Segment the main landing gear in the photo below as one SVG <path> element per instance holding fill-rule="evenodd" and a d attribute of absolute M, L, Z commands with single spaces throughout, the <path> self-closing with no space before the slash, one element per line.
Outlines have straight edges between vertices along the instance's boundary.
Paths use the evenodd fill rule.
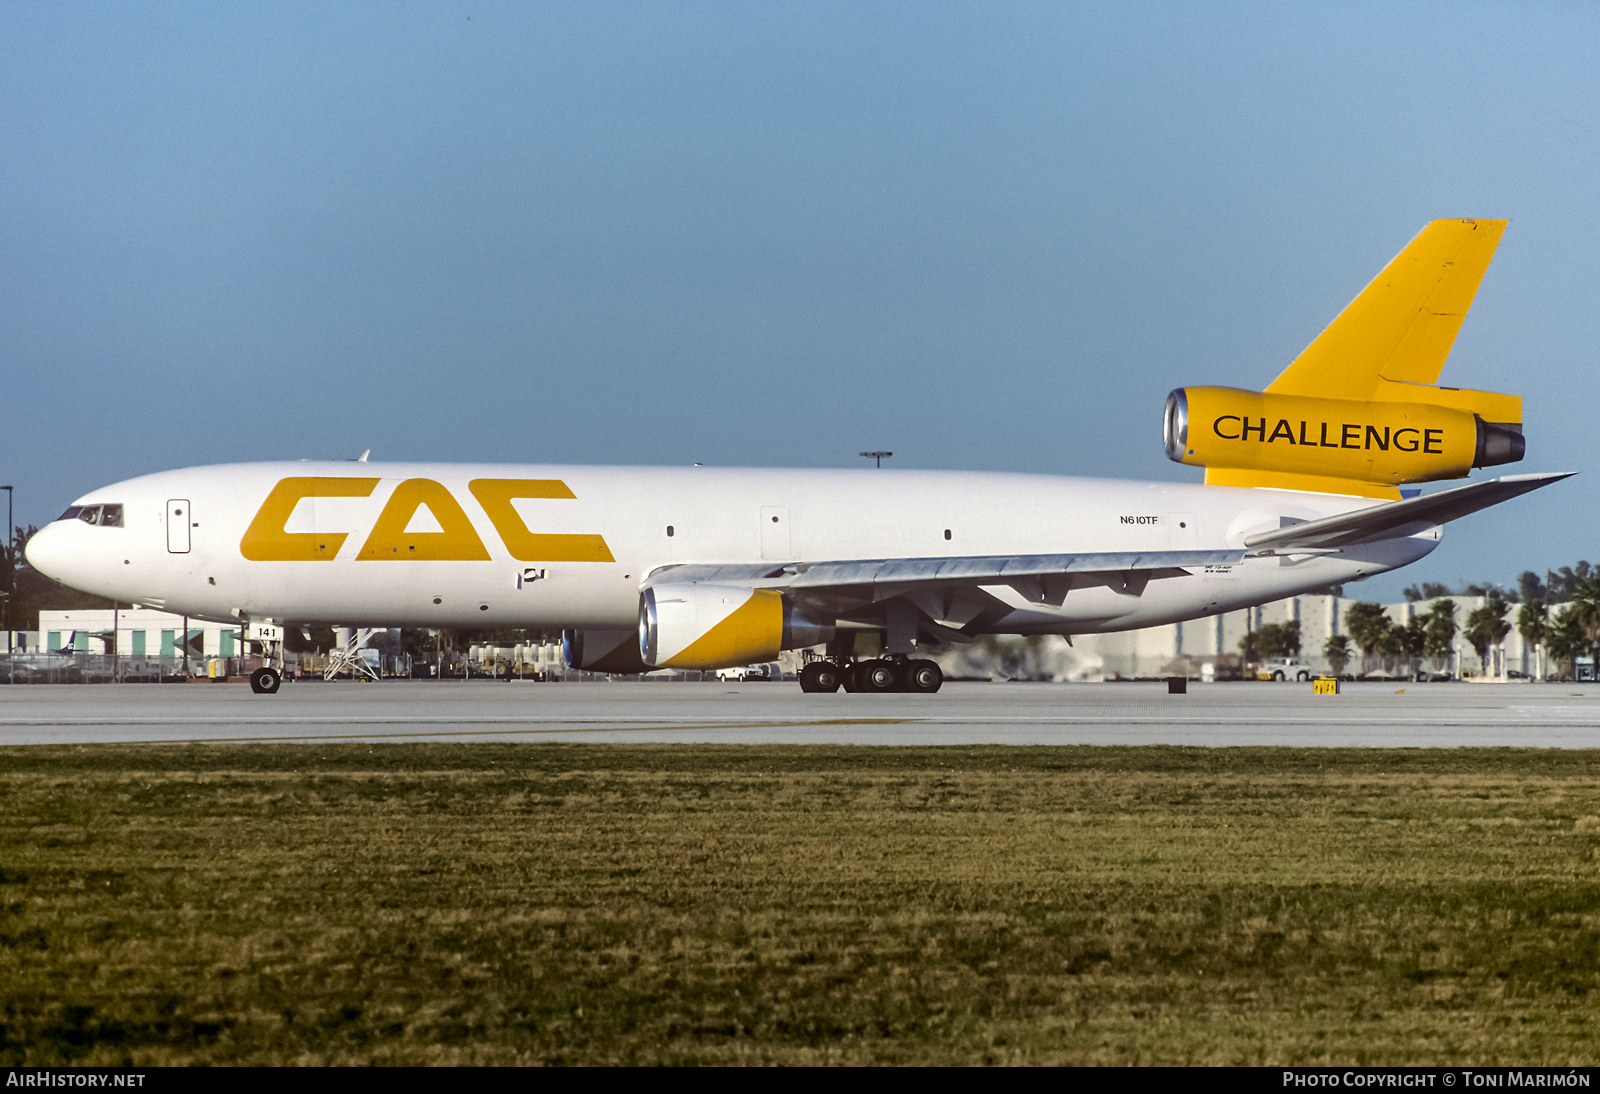
<path fill-rule="evenodd" d="M 943 681 L 942 671 L 935 662 L 923 659 L 888 658 L 841 664 L 831 661 L 814 661 L 803 667 L 799 675 L 801 691 L 811 693 L 831 693 L 842 687 L 846 692 L 900 692 L 933 693 L 939 690 Z"/>

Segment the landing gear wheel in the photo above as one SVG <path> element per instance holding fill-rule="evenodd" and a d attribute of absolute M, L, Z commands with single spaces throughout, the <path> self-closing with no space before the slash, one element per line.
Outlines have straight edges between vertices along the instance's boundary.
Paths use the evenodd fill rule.
<path fill-rule="evenodd" d="M 848 693 L 856 693 L 865 690 L 861 685 L 859 672 L 864 663 L 848 663 L 840 667 L 840 679 L 842 690 Z"/>
<path fill-rule="evenodd" d="M 829 662 L 812 662 L 803 667 L 799 675 L 800 688 L 803 692 L 814 693 L 833 693 L 839 689 L 841 681 L 841 673 L 839 667 Z"/>
<path fill-rule="evenodd" d="M 281 676 L 275 669 L 264 667 L 256 670 L 250 675 L 250 682 L 253 692 L 260 694 L 275 694 L 281 682 Z"/>
<path fill-rule="evenodd" d="M 876 659 L 861 663 L 856 668 L 858 690 L 876 693 L 892 692 L 900 689 L 900 667 L 894 663 L 886 660 Z"/>
<path fill-rule="evenodd" d="M 919 659 L 907 662 L 905 678 L 907 691 L 930 694 L 939 691 L 943 681 L 942 671 L 937 664 L 931 661 Z"/>

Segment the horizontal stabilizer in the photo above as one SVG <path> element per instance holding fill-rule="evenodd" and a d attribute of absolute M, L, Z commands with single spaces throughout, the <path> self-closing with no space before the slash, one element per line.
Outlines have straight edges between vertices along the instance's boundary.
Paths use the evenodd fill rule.
<path fill-rule="evenodd" d="M 1572 472 L 1508 476 L 1449 489 L 1429 495 L 1377 505 L 1352 512 L 1296 524 L 1248 537 L 1244 545 L 1254 552 L 1289 553 L 1298 549 L 1328 549 L 1414 534 L 1570 477 Z"/>

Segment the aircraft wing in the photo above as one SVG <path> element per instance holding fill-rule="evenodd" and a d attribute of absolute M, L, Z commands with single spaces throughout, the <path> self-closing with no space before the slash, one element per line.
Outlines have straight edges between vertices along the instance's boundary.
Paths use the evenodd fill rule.
<path fill-rule="evenodd" d="M 1244 550 L 1217 550 L 911 558 L 787 563 L 676 565 L 664 567 L 651 574 L 642 587 L 647 588 L 664 584 L 749 584 L 757 587 L 806 590 L 885 585 L 1006 583 L 1016 579 L 1091 574 L 1141 574 L 1146 578 L 1188 575 L 1186 568 L 1239 562 Z"/>
<path fill-rule="evenodd" d="M 1433 494 L 1381 504 L 1342 514 L 1299 523 L 1247 537 L 1244 545 L 1253 552 L 1280 554 L 1302 549 L 1331 549 L 1383 539 L 1411 535 L 1570 477 L 1571 473 L 1512 475 L 1444 490 Z"/>
<path fill-rule="evenodd" d="M 1245 554 L 1244 550 L 1206 550 L 843 560 L 810 563 L 690 564 L 664 567 L 649 576 L 643 588 L 691 584 L 725 585 L 780 590 L 799 604 L 840 619 L 873 617 L 885 610 L 884 601 L 896 601 L 913 606 L 923 618 L 917 627 L 926 636 L 937 640 L 967 642 L 987 625 L 1025 606 L 1061 607 L 1071 589 L 1104 586 L 1130 597 L 1140 597 L 1151 580 L 1187 577 L 1194 568 L 1239 563 Z"/>

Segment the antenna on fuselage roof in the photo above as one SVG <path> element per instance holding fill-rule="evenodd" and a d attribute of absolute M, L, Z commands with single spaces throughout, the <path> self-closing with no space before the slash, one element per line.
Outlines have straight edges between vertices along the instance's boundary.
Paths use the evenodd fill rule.
<path fill-rule="evenodd" d="M 364 450 L 362 454 L 351 462 L 368 462 L 368 458 L 372 449 Z"/>

